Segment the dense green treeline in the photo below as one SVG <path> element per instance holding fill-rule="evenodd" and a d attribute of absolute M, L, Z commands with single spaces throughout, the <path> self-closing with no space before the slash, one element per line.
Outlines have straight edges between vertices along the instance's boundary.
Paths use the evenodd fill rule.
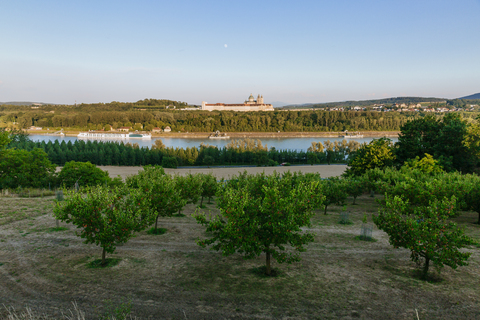
<path fill-rule="evenodd" d="M 0 127 L 20 128 L 27 128 L 34 126 L 45 128 L 67 128 L 75 130 L 98 130 L 111 127 L 115 129 L 124 126 L 149 131 L 156 127 L 164 128 L 168 126 L 175 132 L 212 132 L 217 130 L 235 132 L 323 132 L 348 130 L 353 131 L 399 131 L 404 124 L 413 119 L 421 118 L 426 115 L 422 112 L 331 111 L 312 110 L 308 111 L 279 111 L 267 112 L 193 111 L 173 109 L 161 109 L 154 107 L 160 105 L 150 100 L 141 100 L 143 104 L 135 103 L 125 103 L 93 104 L 74 106 L 44 106 L 34 109 L 28 106 L 0 106 Z M 183 107 L 185 103 L 175 102 L 168 100 L 154 100 L 163 101 L 171 106 Z M 474 118 L 475 113 L 465 111 L 463 118 Z"/>
<path fill-rule="evenodd" d="M 359 145 L 356 141 L 330 142 L 326 142 L 324 147 L 315 150 L 311 148 L 307 151 L 266 149 L 259 144 L 247 139 L 223 148 L 205 145 L 183 149 L 179 148 L 167 148 L 156 145 L 152 148 L 140 148 L 136 145 L 112 142 L 78 140 L 73 143 L 64 141 L 34 142 L 25 137 L 15 139 L 6 147 L 30 151 L 36 148 L 42 149 L 47 154 L 50 161 L 55 164 L 61 166 L 70 161 L 78 161 L 82 162 L 89 161 L 93 164 L 100 165 L 139 166 L 148 165 L 161 165 L 168 167 L 199 165 L 277 165 L 283 162 L 295 164 L 340 163 L 345 163 L 349 155 L 357 149 Z"/>

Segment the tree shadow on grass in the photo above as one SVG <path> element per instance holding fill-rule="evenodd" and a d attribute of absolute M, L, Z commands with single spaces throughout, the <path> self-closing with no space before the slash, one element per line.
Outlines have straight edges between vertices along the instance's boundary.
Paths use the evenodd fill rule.
<path fill-rule="evenodd" d="M 106 259 L 105 260 L 105 264 L 102 264 L 102 260 L 101 259 L 97 259 L 91 262 L 87 263 L 87 267 L 90 268 L 107 268 L 116 266 L 122 260 L 118 258 L 108 258 Z"/>

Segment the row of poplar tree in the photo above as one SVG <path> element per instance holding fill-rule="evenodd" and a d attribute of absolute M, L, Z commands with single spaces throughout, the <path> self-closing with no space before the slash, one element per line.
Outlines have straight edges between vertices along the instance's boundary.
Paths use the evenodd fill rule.
<path fill-rule="evenodd" d="M 161 165 L 165 167 L 174 168 L 178 166 L 207 165 L 277 165 L 281 163 L 302 164 L 337 163 L 345 163 L 350 155 L 358 149 L 358 142 L 353 141 L 314 143 L 307 151 L 297 150 L 278 150 L 274 148 L 266 149 L 258 140 L 252 144 L 250 139 L 235 141 L 222 149 L 215 146 L 202 145 L 198 147 L 177 148 L 169 147 L 164 147 L 161 141 L 151 148 L 140 147 L 136 144 L 98 141 L 89 141 L 78 140 L 72 143 L 63 141 L 34 142 L 25 137 L 13 140 L 7 147 L 28 150 L 32 150 L 36 148 L 42 149 L 47 154 L 50 161 L 56 165 L 61 166 L 70 161 L 88 161 L 96 165 L 113 165 L 128 166 Z"/>

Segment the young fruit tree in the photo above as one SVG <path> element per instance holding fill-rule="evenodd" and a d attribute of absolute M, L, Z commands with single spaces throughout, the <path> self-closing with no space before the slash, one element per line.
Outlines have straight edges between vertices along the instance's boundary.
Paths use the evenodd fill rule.
<path fill-rule="evenodd" d="M 175 178 L 176 185 L 183 199 L 188 203 L 196 204 L 201 197 L 202 187 L 203 180 L 199 174 L 188 174 L 184 176 L 177 175 Z M 181 207 L 179 211 L 180 214 Z"/>
<path fill-rule="evenodd" d="M 201 174 L 200 176 L 202 180 L 202 185 L 201 196 L 200 207 L 204 206 L 203 205 L 203 200 L 205 196 L 209 199 L 208 203 L 211 203 L 211 199 L 215 194 L 217 190 L 217 181 L 215 177 L 212 173 L 208 173 L 210 174 Z"/>
<path fill-rule="evenodd" d="M 220 214 L 208 220 L 205 214 L 198 214 L 194 217 L 213 235 L 210 239 L 197 240 L 198 244 L 203 247 L 211 245 L 213 250 L 221 251 L 225 255 L 230 255 L 237 252 L 242 254 L 247 258 L 254 258 L 264 253 L 266 254 L 266 274 L 271 276 L 271 260 L 272 256 L 278 263 L 300 261 L 299 252 L 305 251 L 304 245 L 314 240 L 314 234 L 301 230 L 301 227 L 310 225 L 310 219 L 313 215 L 314 199 L 314 183 L 302 183 L 292 187 L 290 179 L 267 178 L 260 193 L 252 193 L 248 191 L 256 184 L 256 176 L 243 181 L 247 186 L 238 188 L 233 184 L 226 184 L 218 189 L 216 199 L 217 205 L 220 210 Z M 288 245 L 295 250 L 286 251 Z M 290 188 L 288 192 L 283 191 Z"/>
<path fill-rule="evenodd" d="M 322 185 L 323 195 L 325 196 L 324 205 L 324 214 L 327 215 L 327 207 L 332 204 L 343 205 L 347 197 L 347 193 L 344 181 L 337 178 L 329 178 L 322 181 Z"/>
<path fill-rule="evenodd" d="M 411 259 L 416 262 L 420 262 L 420 258 L 424 260 L 422 276 L 425 280 L 428 273 L 430 261 L 440 268 L 446 265 L 455 269 L 459 266 L 467 265 L 467 260 L 471 254 L 459 251 L 466 246 L 475 243 L 472 239 L 466 236 L 463 231 L 457 227 L 455 223 L 448 220 L 455 215 L 456 201 L 455 197 L 448 199 L 431 201 L 429 205 L 413 206 L 398 196 L 386 196 L 386 204 L 373 219 L 378 228 L 386 232 L 389 236 L 390 244 L 396 248 L 401 247 L 409 249 L 411 253 Z"/>
<path fill-rule="evenodd" d="M 76 193 L 68 190 L 63 201 L 56 201 L 54 209 L 54 214 L 55 218 L 65 222 L 75 224 L 79 230 L 76 234 L 85 239 L 85 243 L 94 243 L 102 248 L 102 265 L 106 264 L 105 253 L 114 253 L 117 244 L 126 243 L 135 233 L 145 229 L 152 222 L 152 212 L 149 199 L 143 194 L 141 190 L 122 188 L 107 189 L 102 187 L 86 187 L 82 193 Z"/>
<path fill-rule="evenodd" d="M 159 235 L 158 222 L 159 217 L 170 217 L 186 205 L 186 201 L 182 196 L 179 189 L 176 186 L 176 182 L 170 175 L 166 175 L 162 167 L 158 166 L 145 166 L 144 171 L 140 171 L 137 175 L 131 176 L 126 179 L 126 185 L 132 188 L 137 188 L 141 190 L 150 201 L 150 206 L 154 213 L 155 226 L 152 232 Z"/>
<path fill-rule="evenodd" d="M 349 195 L 353 197 L 353 203 L 351 204 L 355 205 L 356 199 L 356 198 L 364 193 L 367 188 L 367 184 L 364 177 L 362 176 L 358 176 L 360 177 L 354 177 L 348 178 L 344 180 L 344 186 L 347 193 Z"/>
<path fill-rule="evenodd" d="M 143 184 L 148 183 L 149 180 L 156 179 L 161 176 L 166 175 L 162 167 L 157 165 L 153 166 L 151 165 L 143 166 L 143 170 L 138 172 L 136 175 L 130 175 L 125 179 L 125 183 L 128 187 L 133 188 L 140 188 L 140 185 Z M 155 141 L 161 141 L 160 139 Z"/>

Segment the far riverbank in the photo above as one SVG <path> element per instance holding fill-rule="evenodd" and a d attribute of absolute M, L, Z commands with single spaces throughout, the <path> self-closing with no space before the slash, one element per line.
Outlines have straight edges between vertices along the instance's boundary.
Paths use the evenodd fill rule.
<path fill-rule="evenodd" d="M 250 138 L 254 139 L 259 138 L 312 138 L 316 137 L 323 138 L 338 138 L 343 132 L 225 132 L 231 138 L 237 139 L 244 138 Z M 152 137 L 159 138 L 187 138 L 194 139 L 196 138 L 203 139 L 207 138 L 212 133 L 208 132 L 170 132 L 168 133 L 152 133 Z M 385 137 L 392 138 L 397 138 L 400 131 L 362 131 L 360 132 L 364 137 L 375 138 Z M 30 134 L 52 134 L 59 130 L 26 130 Z M 76 137 L 79 133 L 83 131 L 68 130 L 64 132 L 66 136 Z"/>

